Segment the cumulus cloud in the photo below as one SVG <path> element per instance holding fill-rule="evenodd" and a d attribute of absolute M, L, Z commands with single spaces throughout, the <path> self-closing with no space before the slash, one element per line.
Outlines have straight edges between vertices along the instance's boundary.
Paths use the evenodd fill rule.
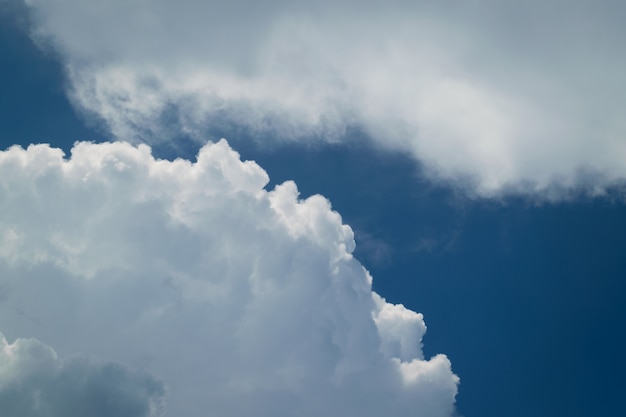
<path fill-rule="evenodd" d="M 146 374 L 132 371 L 117 363 L 102 363 L 85 358 L 77 357 L 65 360 L 60 360 L 53 349 L 35 339 L 18 339 L 10 344 L 0 333 L 0 408 L 4 417 L 86 417 L 110 416 L 131 417 L 158 417 L 163 415 L 165 390 L 161 382 Z"/>
<path fill-rule="evenodd" d="M 254 162 L 243 162 L 224 140 L 201 148 L 196 161 L 154 159 L 148 146 L 123 143 L 76 143 L 69 158 L 47 145 L 32 145 L 26 150 L 16 146 L 0 153 L 0 327 L 8 338 L 35 337 L 52 345 L 62 358 L 80 352 L 146 370 L 162 379 L 168 388 L 167 416 L 361 416 L 406 415 L 424 417 L 451 416 L 459 380 L 444 354 L 425 359 L 420 345 L 426 329 L 422 315 L 386 301 L 371 290 L 371 276 L 351 254 L 355 246 L 352 230 L 319 194 L 301 201 L 295 183 L 287 182 L 267 191 L 268 174 Z M 161 384 L 114 366 L 59 361 L 52 350 L 36 341 L 19 339 L 11 345 L 4 341 L 0 364 L 10 370 L 0 374 L 0 397 L 32 404 L 33 396 L 48 395 L 47 385 L 70 386 L 59 395 L 71 394 L 79 404 L 92 394 L 91 387 L 108 388 L 106 378 L 116 378 L 117 390 L 130 390 L 119 398 L 119 406 L 135 409 L 135 415 L 149 415 L 147 405 L 161 398 Z M 90 381 L 83 389 L 70 384 L 77 380 Z M 14 389 L 18 375 L 26 375 L 25 383 Z"/>
<path fill-rule="evenodd" d="M 75 0 L 28 0 L 34 16 L 33 37 L 58 51 L 68 71 L 70 93 L 78 108 L 101 119 L 116 137 L 152 141 L 157 137 L 175 137 L 181 130 L 194 138 L 233 127 L 256 139 L 341 141 L 347 130 L 356 126 L 382 147 L 408 151 L 428 167 L 431 176 L 461 182 L 484 196 L 508 190 L 527 192 L 561 191 L 582 186 L 596 193 L 625 179 L 626 131 L 622 116 L 626 107 L 626 67 L 622 51 L 624 2 L 566 2 L 527 1 L 513 4 L 490 0 L 436 3 L 423 1 L 273 1 L 261 3 L 249 0 L 225 2 L 189 0 L 177 1 L 112 1 L 96 5 Z"/>

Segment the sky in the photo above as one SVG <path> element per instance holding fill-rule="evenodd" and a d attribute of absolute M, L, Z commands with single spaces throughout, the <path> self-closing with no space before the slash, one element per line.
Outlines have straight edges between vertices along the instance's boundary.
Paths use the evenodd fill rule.
<path fill-rule="evenodd" d="M 6 416 L 320 416 L 578 416 L 619 415 L 622 409 L 626 311 L 626 211 L 623 186 L 626 174 L 624 33 L 621 2 L 441 2 L 269 2 L 115 1 L 102 4 L 65 0 L 0 0 L 0 75 L 2 79 L 0 141 L 0 408 Z"/>

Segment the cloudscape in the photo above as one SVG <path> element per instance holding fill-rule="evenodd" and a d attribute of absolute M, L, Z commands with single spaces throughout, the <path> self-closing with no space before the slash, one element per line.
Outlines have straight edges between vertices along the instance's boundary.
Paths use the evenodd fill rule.
<path fill-rule="evenodd" d="M 98 2 L 71 0 L 0 0 L 0 251 L 0 417 L 410 416 L 414 417 L 619 415 L 621 409 L 626 287 L 626 123 L 625 6 L 621 2 L 497 1 L 286 1 L 114 0 Z"/>

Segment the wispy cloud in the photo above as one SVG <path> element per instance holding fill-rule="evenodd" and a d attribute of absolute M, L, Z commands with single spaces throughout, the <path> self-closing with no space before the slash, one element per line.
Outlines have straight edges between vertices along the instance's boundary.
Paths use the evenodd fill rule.
<path fill-rule="evenodd" d="M 427 166 L 432 177 L 463 183 L 470 191 L 489 196 L 505 191 L 542 193 L 556 199 L 579 186 L 595 194 L 624 181 L 626 82 L 623 48 L 623 2 L 527 2 L 512 4 L 489 0 L 469 2 L 362 2 L 298 1 L 294 2 L 214 1 L 112 1 L 96 5 L 79 1 L 29 0 L 34 18 L 33 36 L 57 50 L 67 69 L 72 97 L 78 108 L 98 117 L 118 139 L 151 141 L 164 140 L 183 134 L 203 139 L 231 124 L 252 137 L 282 140 L 342 140 L 347 127 L 358 126 L 382 147 L 408 151 Z"/>

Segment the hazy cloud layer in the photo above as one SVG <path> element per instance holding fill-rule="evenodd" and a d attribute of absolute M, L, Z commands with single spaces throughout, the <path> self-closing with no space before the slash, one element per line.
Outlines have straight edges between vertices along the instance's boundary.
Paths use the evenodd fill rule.
<path fill-rule="evenodd" d="M 604 187 L 622 182 L 626 175 L 626 127 L 623 116 L 626 109 L 626 69 L 623 43 L 626 33 L 621 17 L 626 13 L 624 2 L 556 1 L 503 2 L 490 0 L 437 2 L 409 1 L 289 1 L 260 2 L 245 0 L 226 2 L 185 0 L 83 2 L 75 0 L 27 0 L 33 9 L 35 37 L 59 51 L 69 73 L 71 94 L 78 107 L 101 118 L 116 137 L 149 140 L 184 133 L 201 138 L 217 130 L 244 129 L 251 137 L 290 140 L 341 140 L 348 126 L 363 129 L 382 147 L 405 150 L 429 166 L 433 176 L 460 181 L 484 195 L 509 189 L 549 192 L 580 186 L 599 193 Z"/>
<path fill-rule="evenodd" d="M 44 145 L 9 149 L 0 155 L 0 327 L 8 339 L 35 337 L 52 345 L 61 357 L 82 353 L 123 363 L 161 378 L 168 387 L 167 415 L 193 417 L 218 416 L 364 416 L 399 415 L 441 417 L 452 415 L 458 380 L 444 354 L 424 359 L 420 343 L 426 330 L 422 315 L 386 301 L 371 291 L 371 276 L 351 254 L 355 244 L 352 231 L 319 195 L 300 201 L 295 184 L 289 181 L 270 191 L 264 189 L 269 177 L 255 162 L 242 162 L 225 141 L 203 147 L 196 162 L 155 160 L 145 144 L 137 148 L 125 143 L 78 143 L 67 161 L 60 150 Z M 59 362 L 52 350 L 36 341 L 20 339 L 11 345 L 4 342 L 0 365 L 45 376 L 42 388 L 31 381 L 8 394 L 15 373 L 1 372 L 10 384 L 0 386 L 0 398 L 29 401 L 49 383 L 80 375 L 93 376 L 95 384 L 106 389 L 107 366 Z M 162 394 L 141 384 L 150 381 L 113 367 L 119 378 L 130 378 L 126 404 L 138 407 L 133 416 L 147 415 L 143 405 Z M 74 391 L 78 403 L 87 392 Z"/>
<path fill-rule="evenodd" d="M 0 333 L 0 408 L 3 417 L 108 417 L 112 416 L 127 417 L 158 417 L 164 415 L 164 406 L 165 388 L 161 382 L 148 375 L 132 371 L 117 363 L 103 363 L 80 357 L 63 360 L 58 359 L 55 350 L 35 339 L 18 339 L 10 344 Z"/>

